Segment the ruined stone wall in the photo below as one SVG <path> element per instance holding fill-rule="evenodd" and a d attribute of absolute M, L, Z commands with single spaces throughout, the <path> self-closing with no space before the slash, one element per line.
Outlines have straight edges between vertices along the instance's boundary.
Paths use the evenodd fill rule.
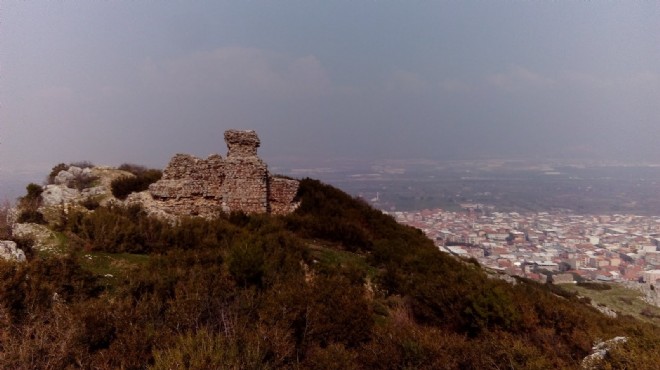
<path fill-rule="evenodd" d="M 227 158 L 236 157 L 257 157 L 257 150 L 260 145 L 260 141 L 255 131 L 250 130 L 246 131 L 232 130 L 227 130 L 224 135 L 225 141 L 228 148 Z"/>
<path fill-rule="evenodd" d="M 268 189 L 268 173 L 267 166 L 257 157 L 228 157 L 225 163 L 225 181 L 223 187 L 223 207 L 226 212 L 237 211 L 243 211 L 247 213 L 266 213 L 268 210 L 268 201 L 267 197 Z"/>
<path fill-rule="evenodd" d="M 280 215 L 287 214 L 294 211 L 297 207 L 295 200 L 299 186 L 299 182 L 297 180 L 271 176 L 269 179 L 269 189 L 268 200 L 271 213 Z"/>
<path fill-rule="evenodd" d="M 211 156 L 205 160 L 186 154 L 177 154 L 172 159 L 166 169 L 164 170 L 162 179 L 149 187 L 153 196 L 159 198 L 184 198 L 199 197 L 219 199 L 222 197 L 222 185 L 224 178 L 224 162 L 220 156 L 216 154 Z"/>
<path fill-rule="evenodd" d="M 178 154 L 174 156 L 163 173 L 162 179 L 150 186 L 149 191 L 159 208 L 169 214 L 182 215 L 197 215 L 211 217 L 217 216 L 220 212 L 242 211 L 248 213 L 262 213 L 287 214 L 296 208 L 293 201 L 298 188 L 298 180 L 274 178 L 269 175 L 267 166 L 257 155 L 257 149 L 260 144 L 259 138 L 254 131 L 244 131 L 230 130 L 224 133 L 228 151 L 227 158 L 223 159 L 218 155 L 213 155 L 205 160 L 186 154 Z"/>

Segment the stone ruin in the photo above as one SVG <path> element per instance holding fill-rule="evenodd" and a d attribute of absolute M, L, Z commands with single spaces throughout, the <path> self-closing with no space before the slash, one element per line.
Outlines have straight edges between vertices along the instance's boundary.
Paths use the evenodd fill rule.
<path fill-rule="evenodd" d="M 246 213 L 258 213 L 287 214 L 296 209 L 298 204 L 295 199 L 299 184 L 297 180 L 274 176 L 269 173 L 267 166 L 257 155 L 257 149 L 260 145 L 260 141 L 255 131 L 227 130 L 224 135 L 228 150 L 227 156 L 224 160 L 219 154 L 210 155 L 206 160 L 185 154 L 176 154 L 163 173 L 162 179 L 149 186 L 149 193 L 160 209 L 172 215 L 197 215 L 212 218 L 222 212 L 242 211 Z"/>

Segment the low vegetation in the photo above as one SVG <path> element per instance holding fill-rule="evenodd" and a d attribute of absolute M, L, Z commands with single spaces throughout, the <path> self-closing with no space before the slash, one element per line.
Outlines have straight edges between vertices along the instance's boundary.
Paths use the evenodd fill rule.
<path fill-rule="evenodd" d="M 54 184 L 57 176 L 61 171 L 65 171 L 72 167 L 77 167 L 81 169 L 89 168 L 93 168 L 94 164 L 88 161 L 71 162 L 70 164 L 60 163 L 53 167 L 46 180 L 46 184 Z M 81 190 L 95 186 L 99 178 L 98 177 L 79 173 L 69 180 L 67 186 L 74 189 Z"/>
<path fill-rule="evenodd" d="M 26 186 L 26 195 L 18 199 L 21 211 L 18 216 L 17 222 L 22 223 L 28 223 L 45 224 L 46 222 L 43 214 L 39 210 L 41 203 L 41 195 L 44 189 L 39 185 L 32 183 Z"/>
<path fill-rule="evenodd" d="M 660 307 L 652 306 L 644 301 L 644 295 L 640 292 L 626 288 L 617 284 L 596 283 L 590 284 L 563 285 L 562 289 L 586 298 L 595 304 L 601 306 L 605 306 L 624 316 L 631 316 L 637 319 L 660 327 Z M 594 286 L 600 287 L 594 290 Z"/>
<path fill-rule="evenodd" d="M 161 170 L 152 169 L 148 169 L 142 166 L 131 164 L 122 164 L 118 169 L 126 171 L 134 175 L 135 176 L 125 176 L 112 181 L 111 186 L 112 194 L 117 198 L 123 200 L 130 194 L 134 192 L 140 192 L 148 189 L 149 185 L 157 181 L 161 178 L 162 174 Z"/>
<path fill-rule="evenodd" d="M 615 319 L 605 317 L 573 293 L 552 291 L 545 286 L 522 279 L 515 285 L 487 277 L 480 267 L 442 254 L 419 230 L 401 225 L 362 202 L 317 181 L 307 179 L 300 182 L 300 209 L 286 217 L 234 214 L 211 221 L 191 217 L 173 225 L 147 216 L 139 207 L 99 207 L 93 212 L 71 212 L 61 226 L 69 250 L 66 255 L 48 258 L 34 255 L 24 264 L 0 262 L 0 368 L 191 369 L 227 368 L 236 369 L 525 369 L 578 368 L 596 340 L 622 336 L 634 338 L 608 355 L 602 368 L 652 369 L 660 361 L 658 328 L 627 317 Z"/>

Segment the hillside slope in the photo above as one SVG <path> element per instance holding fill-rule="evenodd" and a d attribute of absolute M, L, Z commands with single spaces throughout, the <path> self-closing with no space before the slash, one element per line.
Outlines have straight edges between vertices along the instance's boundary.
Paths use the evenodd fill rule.
<path fill-rule="evenodd" d="M 50 227 L 56 232 L 66 256 L 29 253 L 27 263 L 0 262 L 0 368 L 194 369 L 228 368 L 233 369 L 502 369 L 579 368 L 596 341 L 624 335 L 629 340 L 613 348 L 597 368 L 653 369 L 660 359 L 656 349 L 660 342 L 659 329 L 628 318 L 609 319 L 572 294 L 521 279 L 514 285 L 488 275 L 474 261 L 461 261 L 442 253 L 418 230 L 400 225 L 391 218 L 332 187 L 308 178 L 300 182 L 298 210 L 286 216 L 232 214 L 215 220 L 185 219 L 174 225 L 148 216 L 138 207 L 100 207 L 93 211 L 72 211 Z"/>

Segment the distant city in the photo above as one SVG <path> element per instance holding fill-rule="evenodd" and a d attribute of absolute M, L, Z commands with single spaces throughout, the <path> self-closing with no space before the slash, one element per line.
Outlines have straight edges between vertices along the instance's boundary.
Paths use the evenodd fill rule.
<path fill-rule="evenodd" d="M 397 211 L 389 213 L 399 222 L 421 229 L 445 252 L 464 257 L 474 257 L 481 265 L 494 269 L 544 282 L 550 275 L 555 282 L 572 282 L 577 279 L 604 281 L 655 283 L 660 277 L 660 217 L 627 215 L 579 215 L 563 212 L 541 212 L 535 213 L 495 212 L 484 208 L 479 204 L 464 204 L 464 210 L 457 212 L 438 209 L 404 212 Z"/>
<path fill-rule="evenodd" d="M 394 217 L 399 222 L 422 229 L 444 252 L 477 260 L 481 265 L 495 270 L 544 282 L 550 278 L 556 283 L 568 283 L 582 280 L 622 282 L 641 290 L 647 290 L 660 276 L 660 166 L 653 164 L 628 164 L 608 162 L 584 162 L 580 163 L 494 160 L 439 162 L 421 161 L 387 161 L 380 163 L 338 170 L 318 169 L 310 173 L 366 201 Z M 657 295 L 647 294 L 649 298 L 657 299 Z"/>

